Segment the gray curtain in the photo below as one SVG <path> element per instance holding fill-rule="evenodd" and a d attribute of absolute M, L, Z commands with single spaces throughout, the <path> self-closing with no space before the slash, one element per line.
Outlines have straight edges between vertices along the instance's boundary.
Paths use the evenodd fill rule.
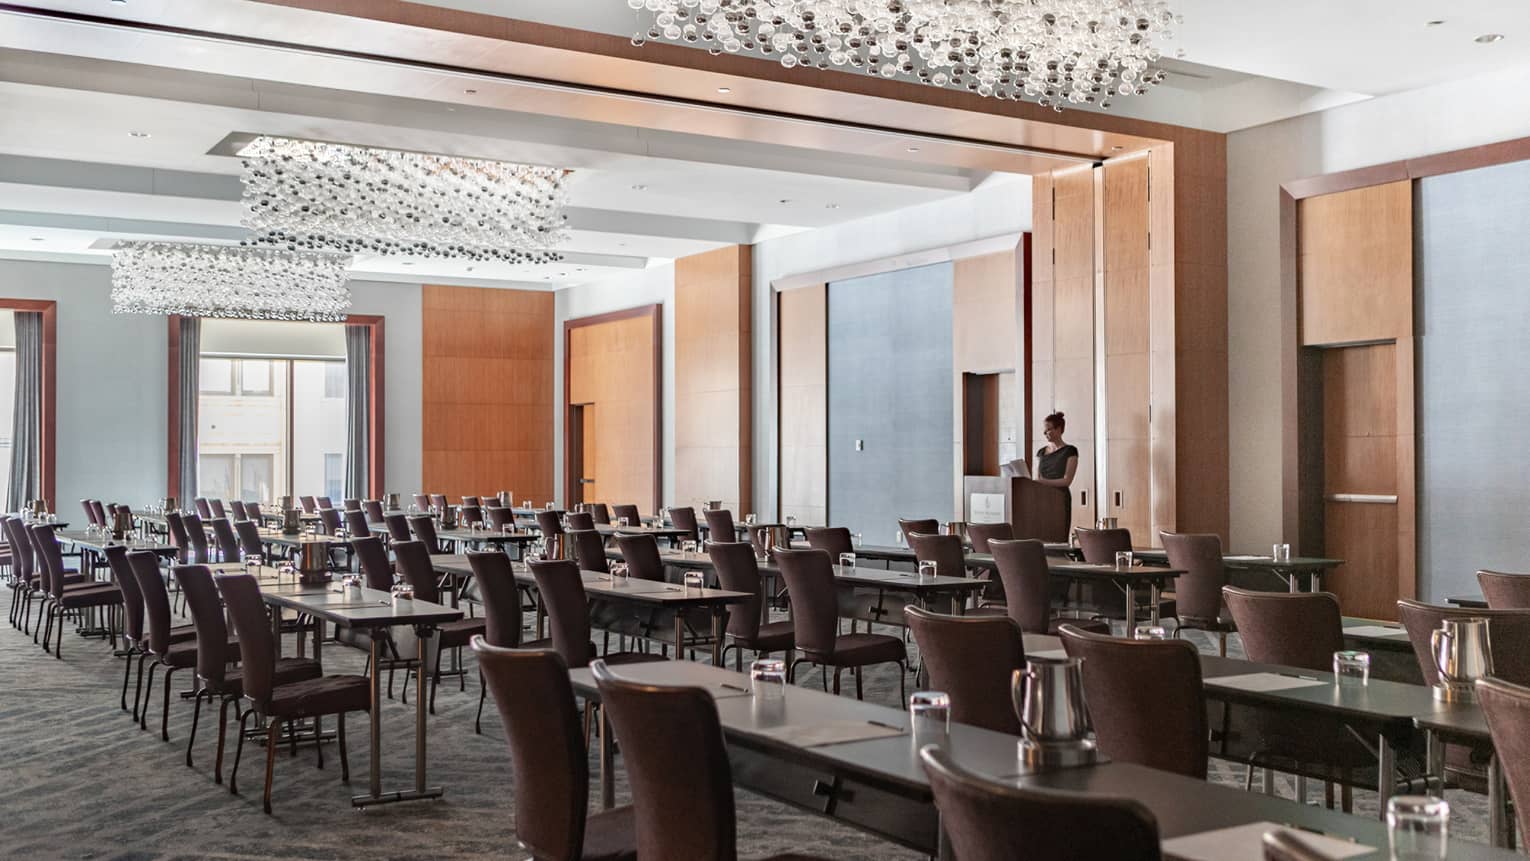
<path fill-rule="evenodd" d="M 191 509 L 190 502 L 198 493 L 198 443 L 197 439 L 198 419 L 200 353 L 200 318 L 182 316 L 179 320 L 179 428 L 170 429 L 179 436 L 180 462 L 177 466 L 180 498 L 176 503 L 183 509 Z"/>
<path fill-rule="evenodd" d="M 362 325 L 349 325 L 345 328 L 347 365 L 347 443 L 344 491 L 345 498 L 365 499 L 371 497 L 369 486 L 370 443 L 370 327 Z"/>
<path fill-rule="evenodd" d="M 15 396 L 10 474 L 6 511 L 17 512 L 39 493 L 43 330 L 41 312 L 18 312 L 14 314 L 16 335 Z"/>

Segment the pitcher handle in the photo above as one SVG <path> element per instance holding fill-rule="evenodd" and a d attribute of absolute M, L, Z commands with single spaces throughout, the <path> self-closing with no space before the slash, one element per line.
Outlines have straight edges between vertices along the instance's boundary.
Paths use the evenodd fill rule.
<path fill-rule="evenodd" d="M 1430 632 L 1430 650 L 1433 661 L 1438 674 L 1443 675 L 1448 671 L 1448 668 L 1442 664 L 1442 654 L 1440 648 L 1440 640 L 1443 638 L 1448 639 L 1452 636 L 1443 629 L 1435 629 Z"/>

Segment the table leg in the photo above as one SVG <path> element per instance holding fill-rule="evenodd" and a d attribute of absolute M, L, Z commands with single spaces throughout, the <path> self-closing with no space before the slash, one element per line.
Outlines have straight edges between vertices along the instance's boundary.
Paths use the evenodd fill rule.
<path fill-rule="evenodd" d="M 1126 619 L 1125 623 L 1126 637 L 1132 637 L 1134 632 L 1136 623 L 1135 585 L 1129 583 L 1124 586 L 1126 601 L 1126 607 L 1125 611 Z"/>
<path fill-rule="evenodd" d="M 282 612 L 280 607 L 272 606 L 270 610 L 275 657 L 280 659 L 282 654 Z"/>
<path fill-rule="evenodd" d="M 1443 797 L 1444 775 L 1444 745 L 1435 731 L 1431 730 L 1426 733 L 1426 757 L 1427 793 L 1436 797 Z M 1489 788 L 1491 794 L 1492 785 L 1490 781 Z"/>
<path fill-rule="evenodd" d="M 598 724 L 600 784 L 601 803 L 603 811 L 614 807 L 615 790 L 614 783 L 614 766 L 612 760 L 614 749 L 613 740 L 611 736 L 612 730 L 604 708 L 600 706 Z"/>
<path fill-rule="evenodd" d="M 1498 756 L 1494 754 L 1489 760 L 1487 771 L 1487 781 L 1489 816 L 1489 830 L 1490 844 L 1501 849 L 1509 845 L 1507 837 L 1507 819 L 1505 811 L 1502 770 Z"/>
<path fill-rule="evenodd" d="M 325 623 L 323 619 L 315 616 L 314 621 L 313 646 L 313 659 L 317 662 L 321 662 L 321 645 L 324 638 Z"/>
<path fill-rule="evenodd" d="M 1285 576 L 1288 582 L 1288 591 L 1294 593 L 1300 592 L 1299 576 L 1293 572 L 1288 572 Z"/>
<path fill-rule="evenodd" d="M 385 629 L 378 629 L 371 632 L 369 643 L 370 669 L 369 752 L 369 789 L 371 798 L 375 799 L 381 797 L 381 776 L 380 763 L 381 753 L 380 740 L 381 680 L 379 639 Z"/>
<path fill-rule="evenodd" d="M 426 791 L 427 745 L 426 726 L 429 694 L 426 689 L 428 647 L 436 632 L 432 629 L 420 627 L 416 629 L 419 669 L 416 675 L 418 681 L 416 693 L 417 714 L 415 764 L 415 791 L 423 795 Z"/>
<path fill-rule="evenodd" d="M 1161 622 L 1161 590 L 1157 583 L 1149 584 L 1150 616 L 1152 624 L 1156 626 Z"/>
<path fill-rule="evenodd" d="M 685 628 L 683 611 L 677 611 L 674 618 L 674 646 L 675 650 L 674 657 L 675 660 L 683 660 L 684 632 Z"/>
<path fill-rule="evenodd" d="M 1315 593 L 1322 591 L 1321 586 L 1321 571 L 1314 571 L 1309 574 L 1309 591 Z"/>
<path fill-rule="evenodd" d="M 723 667 L 722 651 L 724 634 L 724 621 L 727 616 L 727 609 L 725 605 L 715 605 L 712 610 L 712 636 L 713 640 L 712 657 L 713 666 Z"/>
<path fill-rule="evenodd" d="M 1387 737 L 1383 734 L 1379 736 L 1378 749 L 1378 798 L 1379 818 L 1385 821 L 1387 803 L 1392 795 L 1396 780 L 1395 754 Z"/>

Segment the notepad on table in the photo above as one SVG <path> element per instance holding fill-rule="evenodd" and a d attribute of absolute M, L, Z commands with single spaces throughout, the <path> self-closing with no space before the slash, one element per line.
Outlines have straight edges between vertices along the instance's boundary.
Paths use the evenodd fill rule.
<path fill-rule="evenodd" d="M 1251 673 L 1205 679 L 1207 684 L 1254 692 L 1268 692 L 1324 685 L 1329 683 L 1322 680 L 1309 677 L 1268 672 Z"/>
<path fill-rule="evenodd" d="M 1364 637 L 1387 637 L 1406 638 L 1408 634 L 1406 628 L 1377 625 L 1369 626 L 1356 626 L 1343 629 L 1343 634 L 1347 636 Z"/>
<path fill-rule="evenodd" d="M 907 732 L 903 728 L 861 720 L 841 720 L 810 724 L 793 724 L 759 730 L 760 733 L 800 747 L 814 747 L 902 735 Z"/>
<path fill-rule="evenodd" d="M 1272 822 L 1256 822 L 1243 825 L 1183 836 L 1163 841 L 1162 848 L 1165 857 L 1185 861 L 1261 861 L 1264 857 L 1262 840 L 1265 833 L 1286 828 L 1280 824 Z M 1331 837 L 1299 829 L 1287 829 L 1297 835 L 1303 842 L 1328 858 L 1341 859 L 1368 854 L 1376 848 L 1348 840 Z"/>

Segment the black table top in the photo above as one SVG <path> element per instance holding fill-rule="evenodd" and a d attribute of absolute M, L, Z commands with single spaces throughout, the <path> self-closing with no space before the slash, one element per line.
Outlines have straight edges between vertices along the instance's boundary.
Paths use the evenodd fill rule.
<path fill-rule="evenodd" d="M 477 532 L 462 528 L 449 529 L 437 529 L 437 538 L 444 540 L 488 542 L 486 543 L 514 543 L 521 544 L 530 543 L 541 539 L 541 534 L 525 531 L 518 531 L 507 533 L 490 530 L 481 530 Z M 382 531 L 386 531 L 386 525 L 381 525 Z M 377 529 L 379 525 L 374 524 L 372 528 Z"/>
<path fill-rule="evenodd" d="M 287 583 L 278 584 L 272 579 L 262 578 L 260 582 L 262 596 L 267 603 L 304 613 L 338 625 L 355 628 L 368 628 L 401 625 L 437 625 L 462 618 L 463 611 L 448 606 L 417 600 L 393 601 L 391 593 L 364 588 L 347 591 L 337 582 L 315 585 Z"/>
<path fill-rule="evenodd" d="M 594 524 L 597 532 L 603 535 L 626 534 L 630 535 L 643 534 L 652 535 L 656 537 L 681 537 L 690 535 L 689 531 L 668 526 L 659 526 L 637 525 L 622 526 L 610 524 L 598 524 Z"/>
<path fill-rule="evenodd" d="M 1470 609 L 1488 609 L 1488 604 L 1485 598 L 1480 595 L 1449 596 L 1446 600 L 1450 604 Z"/>
<path fill-rule="evenodd" d="M 1288 560 L 1277 561 L 1271 556 L 1228 554 L 1223 557 L 1225 568 L 1236 570 L 1267 570 L 1281 572 L 1307 572 L 1331 569 L 1343 564 L 1345 560 L 1315 557 L 1293 557 Z M 1167 564 L 1168 559 L 1166 550 L 1158 548 L 1133 549 L 1134 557 L 1148 564 Z"/>
<path fill-rule="evenodd" d="M 681 585 L 628 577 L 614 582 L 609 575 L 592 571 L 580 571 L 587 597 L 673 607 L 722 605 L 747 602 L 753 598 L 751 594 L 710 588 L 688 588 Z M 442 555 L 431 556 L 436 571 L 460 577 L 472 576 L 472 569 L 465 555 Z M 524 563 L 512 563 L 517 583 L 524 585 L 535 585 L 535 578 Z"/>
<path fill-rule="evenodd" d="M 1347 642 L 1368 651 L 1389 651 L 1413 654 L 1412 645 L 1405 628 L 1397 623 L 1352 617 L 1343 617 L 1342 622 L 1344 637 Z M 1362 629 L 1384 628 L 1388 633 L 1370 632 Z"/>
<path fill-rule="evenodd" d="M 179 551 L 176 547 L 164 542 L 131 538 L 124 540 L 117 540 L 101 535 L 85 535 L 83 531 L 63 530 L 56 530 L 55 535 L 61 541 L 80 547 L 101 552 L 106 546 L 125 545 L 129 551 L 149 551 L 162 555 L 174 555 Z"/>
<path fill-rule="evenodd" d="M 348 538 L 304 532 L 289 534 L 273 529 L 262 529 L 258 532 L 260 540 L 264 543 L 277 544 L 287 546 L 299 546 L 305 544 L 319 544 L 343 546 L 348 545 Z"/>
<path fill-rule="evenodd" d="M 964 577 L 933 577 L 919 578 L 917 573 L 858 567 L 845 574 L 835 565 L 835 582 L 847 585 L 909 592 L 917 594 L 947 592 L 978 591 L 987 587 L 987 581 Z M 666 564 L 674 567 L 713 571 L 715 567 L 708 553 L 702 552 L 687 553 L 683 551 L 661 549 L 660 558 Z M 780 578 L 780 569 L 773 561 L 757 562 L 759 573 L 765 577 Z M 622 559 L 620 550 L 609 548 L 606 555 L 613 559 Z"/>

